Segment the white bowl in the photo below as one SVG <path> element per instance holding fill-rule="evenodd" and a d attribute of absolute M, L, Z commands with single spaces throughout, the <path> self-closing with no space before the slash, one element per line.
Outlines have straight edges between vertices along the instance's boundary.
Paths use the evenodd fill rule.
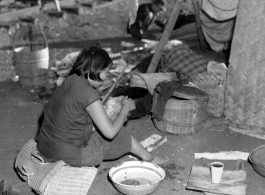
<path fill-rule="evenodd" d="M 158 188 L 165 176 L 165 171 L 160 167 L 159 166 L 152 163 L 140 161 L 128 161 L 117 165 L 111 168 L 109 172 L 109 176 L 115 188 L 120 192 L 127 195 L 145 195 L 150 194 L 157 190 Z M 135 183 L 130 182 L 130 181 L 134 181 Z"/>

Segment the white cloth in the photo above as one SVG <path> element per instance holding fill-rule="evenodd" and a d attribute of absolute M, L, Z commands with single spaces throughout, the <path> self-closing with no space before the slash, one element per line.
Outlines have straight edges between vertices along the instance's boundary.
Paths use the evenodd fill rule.
<path fill-rule="evenodd" d="M 236 16 L 237 14 L 239 4 L 239 0 L 203 0 L 202 5 L 202 9 L 211 17 L 216 20 L 221 21 L 225 20 L 230 19 Z"/>
<path fill-rule="evenodd" d="M 200 17 L 202 26 L 202 30 L 204 34 L 206 40 L 209 44 L 212 49 L 213 50 L 217 52 L 222 51 L 228 43 L 232 40 L 233 32 L 235 24 L 235 18 L 230 19 L 225 21 L 217 21 L 213 19 L 204 12 L 203 11 L 200 13 Z"/>

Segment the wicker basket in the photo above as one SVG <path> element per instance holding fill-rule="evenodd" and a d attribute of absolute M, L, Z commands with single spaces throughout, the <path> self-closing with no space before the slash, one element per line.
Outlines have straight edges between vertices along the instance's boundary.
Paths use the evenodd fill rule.
<path fill-rule="evenodd" d="M 130 87 L 138 87 L 147 88 L 150 92 L 152 95 L 154 92 L 154 90 L 157 84 L 163 81 L 171 80 L 176 79 L 176 74 L 175 72 L 167 73 L 140 73 L 134 72 L 133 74 L 132 72 L 132 76 L 130 80 Z"/>
<path fill-rule="evenodd" d="M 209 99 L 207 108 L 207 112 L 211 114 L 215 117 L 220 117 L 224 115 L 224 111 L 225 103 L 224 99 L 225 95 L 225 84 L 226 80 L 222 80 L 218 78 L 213 74 L 207 72 L 203 72 L 193 76 L 192 79 L 195 85 L 209 94 Z"/>
<path fill-rule="evenodd" d="M 62 161 L 58 161 L 54 163 L 45 163 L 41 157 L 37 154 L 37 150 L 36 147 L 37 143 L 33 139 L 29 141 L 28 141 L 23 147 L 16 158 L 15 164 L 15 168 L 18 173 L 18 174 L 23 180 L 27 181 L 29 187 L 33 189 L 36 193 L 41 194 L 43 194 L 45 190 L 47 185 L 50 181 L 59 171 L 65 163 Z"/>
<path fill-rule="evenodd" d="M 201 93 L 197 97 L 196 94 L 190 95 L 183 93 L 184 90 L 176 91 L 172 97 L 168 100 L 165 106 L 165 111 L 163 115 L 163 119 L 161 120 L 153 119 L 154 124 L 156 128 L 162 131 L 172 134 L 186 134 L 195 133 L 202 129 L 204 125 L 206 119 L 207 113 L 208 94 L 197 88 L 193 87 L 194 91 Z M 158 96 L 158 94 L 156 91 L 153 96 L 153 109 L 156 104 Z M 183 99 L 188 98 L 190 99 Z"/>

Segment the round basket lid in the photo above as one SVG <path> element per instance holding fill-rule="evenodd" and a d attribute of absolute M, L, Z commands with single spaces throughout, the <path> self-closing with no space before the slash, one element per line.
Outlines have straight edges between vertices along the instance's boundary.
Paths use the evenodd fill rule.
<path fill-rule="evenodd" d="M 204 91 L 198 88 L 193 86 L 184 85 L 180 87 L 176 90 L 175 91 L 173 95 L 173 97 L 183 98 L 186 99 L 191 99 L 189 100 L 196 99 L 208 99 L 209 97 L 208 93 L 207 93 Z"/>

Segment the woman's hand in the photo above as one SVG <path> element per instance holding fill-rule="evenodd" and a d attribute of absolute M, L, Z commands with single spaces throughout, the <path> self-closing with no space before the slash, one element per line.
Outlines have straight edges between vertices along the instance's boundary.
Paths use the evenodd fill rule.
<path fill-rule="evenodd" d="M 131 98 L 125 97 L 124 98 L 122 102 L 124 108 L 125 107 L 130 111 L 134 110 L 136 107 L 135 108 L 135 103 Z"/>
<path fill-rule="evenodd" d="M 125 107 L 123 106 L 120 114 L 116 117 L 114 121 L 111 121 L 111 120 L 108 116 L 102 104 L 101 100 L 98 100 L 94 102 L 85 108 L 98 128 L 106 138 L 113 139 L 117 134 L 120 130 L 124 123 L 129 112 L 129 109 L 133 109 L 134 108 L 134 104 L 132 100 L 128 100 L 128 97 L 127 100 L 123 103 L 125 103 Z"/>

